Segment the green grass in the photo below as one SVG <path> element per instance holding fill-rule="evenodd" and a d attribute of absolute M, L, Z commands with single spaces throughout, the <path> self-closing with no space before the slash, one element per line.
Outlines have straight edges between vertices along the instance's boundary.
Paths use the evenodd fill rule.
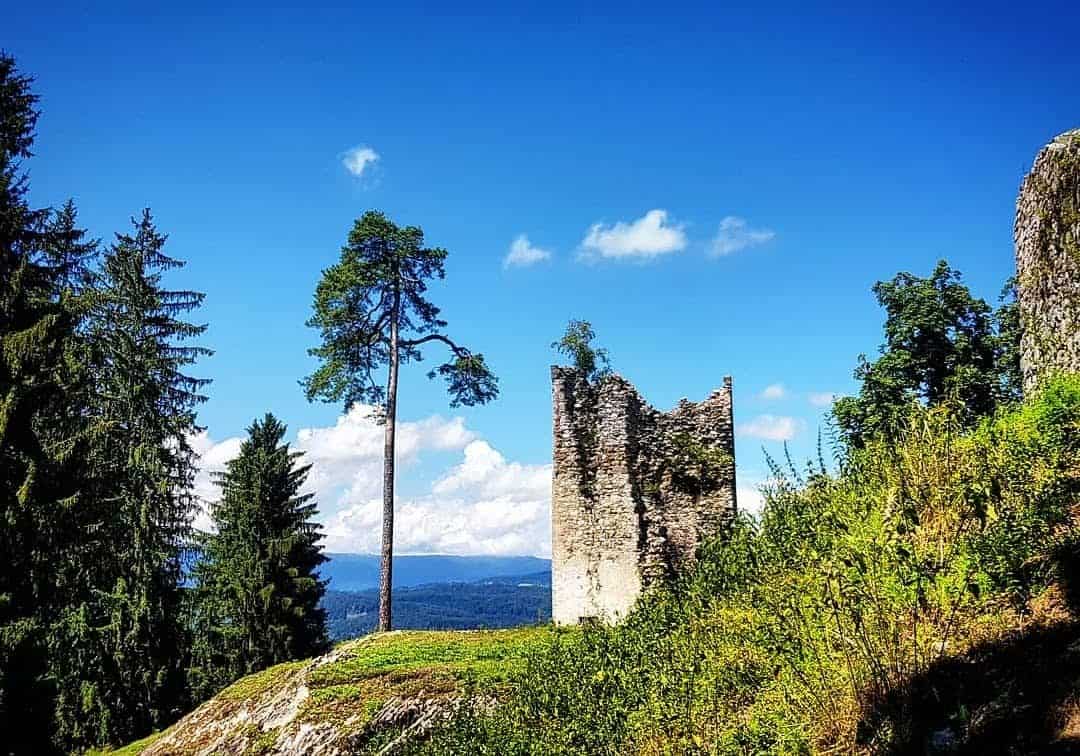
<path fill-rule="evenodd" d="M 115 750 L 109 749 L 87 751 L 85 756 L 136 756 L 151 745 L 163 735 L 164 731 L 160 731 L 152 734 L 144 738 Z"/>
<path fill-rule="evenodd" d="M 387 676 L 392 679 L 406 679 L 427 673 L 451 677 L 459 681 L 483 685 L 504 682 L 521 669 L 528 652 L 547 642 L 553 632 L 546 626 L 489 631 L 405 631 L 379 635 L 356 641 L 342 659 L 314 670 L 308 680 L 312 687 L 344 686 L 372 678 Z"/>
<path fill-rule="evenodd" d="M 502 630 L 478 631 L 403 631 L 374 635 L 345 644 L 337 649 L 341 657 L 312 671 L 306 680 L 311 693 L 301 713 L 302 720 L 312 722 L 333 722 L 354 732 L 363 729 L 388 699 L 421 697 L 431 699 L 451 696 L 466 691 L 497 691 L 522 670 L 528 653 L 547 643 L 554 633 L 549 626 Z"/>
<path fill-rule="evenodd" d="M 280 664 L 242 678 L 219 693 L 217 697 L 222 700 L 230 700 L 234 701 L 250 699 L 278 686 L 291 675 L 300 670 L 310 660 L 301 660 Z"/>

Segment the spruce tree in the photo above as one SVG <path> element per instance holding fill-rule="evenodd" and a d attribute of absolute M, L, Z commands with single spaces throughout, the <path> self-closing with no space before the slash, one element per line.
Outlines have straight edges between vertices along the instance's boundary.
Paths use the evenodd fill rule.
<path fill-rule="evenodd" d="M 28 180 L 21 163 L 30 156 L 38 114 L 31 79 L 19 73 L 12 58 L 0 53 L 0 743 L 10 752 L 49 752 L 56 681 L 48 659 L 51 634 L 65 606 L 71 601 L 71 587 L 65 579 L 70 544 L 81 536 L 80 507 L 81 470 L 86 434 L 77 400 L 82 372 L 74 348 L 78 317 L 68 297 L 62 295 L 62 275 L 50 250 L 59 250 L 63 243 L 54 238 L 49 210 L 32 209 L 27 202 Z M 69 259 L 64 267 L 75 276 L 77 264 Z M 75 233 L 73 207 L 71 231 Z"/>
<path fill-rule="evenodd" d="M 195 569 L 195 629 L 192 684 L 197 697 L 207 696 L 239 677 L 284 661 L 308 657 L 323 651 L 327 645 L 325 614 L 319 605 L 326 583 L 318 578 L 317 567 L 326 560 L 318 543 L 322 534 L 312 518 L 317 510 L 311 494 L 301 493 L 311 466 L 300 464 L 301 453 L 291 451 L 288 443 L 282 443 L 287 428 L 270 413 L 250 426 L 239 454 L 216 479 L 222 495 L 210 508 L 216 532 L 204 534 L 202 556 Z"/>
<path fill-rule="evenodd" d="M 163 274 L 184 264 L 163 254 L 166 237 L 158 232 L 147 209 L 129 234 L 119 234 L 105 256 L 95 288 L 91 335 L 96 367 L 95 410 L 106 427 L 97 449 L 97 477 L 112 514 L 101 526 L 103 538 L 112 545 L 112 557 L 105 566 L 107 586 L 91 625 L 97 628 L 105 667 L 94 694 L 107 703 L 103 711 L 108 717 L 100 737 L 120 743 L 165 724 L 179 713 L 184 691 L 184 642 L 181 587 L 183 555 L 190 542 L 190 519 L 195 505 L 191 488 L 195 472 L 194 455 L 187 438 L 196 431 L 196 406 L 206 399 L 200 392 L 209 381 L 189 376 L 185 370 L 209 350 L 189 343 L 206 328 L 180 319 L 202 303 L 202 293 L 164 289 Z"/>
<path fill-rule="evenodd" d="M 89 264 L 97 257 L 98 243 L 79 227 L 75 205 L 69 200 L 61 209 L 52 212 L 47 223 L 41 261 L 51 270 L 53 297 L 69 313 L 73 327 L 66 354 L 70 380 L 66 389 L 67 409 L 77 421 L 78 452 L 68 456 L 67 471 L 70 482 L 78 485 L 78 494 L 53 525 L 57 534 L 53 551 L 54 581 L 52 588 L 57 605 L 48 634 L 49 677 L 55 694 L 52 728 L 54 744 L 64 752 L 102 744 L 108 731 L 108 703 L 96 695 L 103 665 L 94 620 L 100 617 L 101 592 L 109 586 L 107 569 L 113 558 L 114 544 L 106 538 L 104 525 L 113 515 L 108 487 L 98 466 L 100 456 L 97 441 L 105 425 L 95 407 L 92 352 L 89 331 L 89 316 L 94 297 L 93 276 Z"/>

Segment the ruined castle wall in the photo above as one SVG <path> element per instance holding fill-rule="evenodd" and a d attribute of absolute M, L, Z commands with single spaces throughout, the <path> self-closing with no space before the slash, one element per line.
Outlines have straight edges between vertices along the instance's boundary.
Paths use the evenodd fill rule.
<path fill-rule="evenodd" d="M 612 622 L 627 613 L 643 589 L 676 573 L 692 561 L 697 547 L 704 539 L 719 532 L 735 512 L 734 446 L 730 379 L 702 403 L 683 401 L 670 413 L 661 413 L 646 404 L 631 384 L 619 376 L 609 376 L 593 386 L 577 370 L 555 367 L 552 371 L 554 417 L 553 516 L 553 613 L 556 623 L 576 623 L 589 618 Z"/>
<path fill-rule="evenodd" d="M 1018 296 L 1022 324 L 1021 359 L 1025 391 L 1034 388 L 1042 377 L 1057 371 L 1080 372 L 1080 129 L 1058 136 L 1039 153 L 1021 188 L 1014 229 L 1016 249 Z"/>

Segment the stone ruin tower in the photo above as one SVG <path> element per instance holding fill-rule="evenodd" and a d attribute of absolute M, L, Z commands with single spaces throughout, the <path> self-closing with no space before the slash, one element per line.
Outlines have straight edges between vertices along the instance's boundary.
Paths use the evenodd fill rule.
<path fill-rule="evenodd" d="M 552 588 L 553 620 L 563 625 L 592 621 L 613 622 L 628 612 L 643 589 L 671 576 L 693 560 L 701 540 L 716 534 L 732 519 L 736 508 L 731 377 L 705 400 L 696 404 L 683 399 L 672 412 L 662 413 L 649 406 L 627 380 L 613 374 L 592 385 L 576 368 L 552 367 L 554 450 L 552 501 Z"/>
<path fill-rule="evenodd" d="M 1080 129 L 1061 134 L 1041 150 L 1021 187 L 1014 228 L 1017 264 L 1018 299 L 1022 324 L 1021 361 L 1025 392 L 1034 387 L 1043 376 L 1056 371 L 1080 372 L 1080 133 Z"/>

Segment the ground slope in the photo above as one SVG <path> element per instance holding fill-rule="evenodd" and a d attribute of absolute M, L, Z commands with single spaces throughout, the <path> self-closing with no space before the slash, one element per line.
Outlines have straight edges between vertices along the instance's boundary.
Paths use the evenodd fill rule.
<path fill-rule="evenodd" d="M 482 631 L 401 631 L 374 635 L 340 644 L 327 655 L 310 660 L 282 664 L 240 680 L 160 734 L 112 753 L 143 756 L 233 754 L 392 754 L 403 741 L 454 709 L 466 691 L 496 699 L 506 691 L 509 677 L 520 668 L 527 650 L 545 642 L 551 632 L 547 626 L 504 630 Z"/>

